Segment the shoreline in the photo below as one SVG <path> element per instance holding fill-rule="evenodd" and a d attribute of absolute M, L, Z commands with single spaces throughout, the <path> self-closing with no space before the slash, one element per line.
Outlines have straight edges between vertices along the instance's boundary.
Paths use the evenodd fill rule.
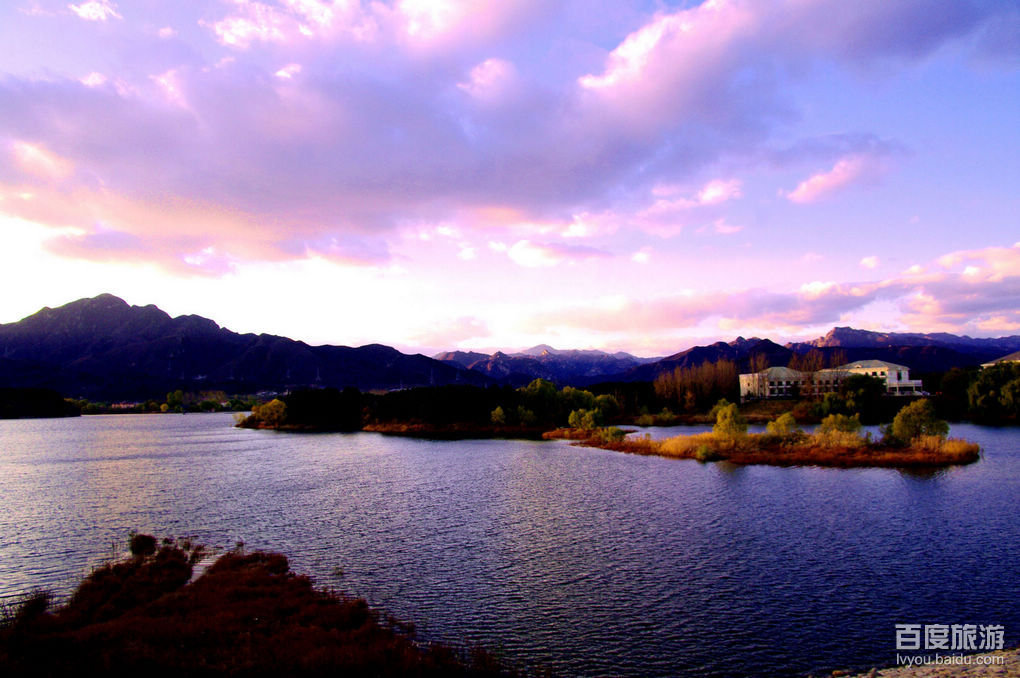
<path fill-rule="evenodd" d="M 625 453 L 679 459 L 691 459 L 703 462 L 724 461 L 740 465 L 797 466 L 819 466 L 841 468 L 934 468 L 974 463 L 980 459 L 980 449 L 976 444 L 953 440 L 947 441 L 949 449 L 935 451 L 915 445 L 898 447 L 868 442 L 861 445 L 843 445 L 821 446 L 807 438 L 780 438 L 759 434 L 749 434 L 736 439 L 715 438 L 713 434 L 698 434 L 661 440 L 646 438 L 616 438 L 598 435 L 598 430 L 558 429 L 544 434 L 545 439 L 573 440 L 576 446 L 591 447 Z"/>

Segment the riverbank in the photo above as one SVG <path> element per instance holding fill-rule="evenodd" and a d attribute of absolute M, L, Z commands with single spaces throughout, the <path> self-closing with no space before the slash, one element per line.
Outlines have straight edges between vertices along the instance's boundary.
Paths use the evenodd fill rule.
<path fill-rule="evenodd" d="M 545 434 L 544 438 L 573 440 L 578 445 L 634 454 L 706 461 L 723 461 L 743 465 L 799 466 L 806 465 L 846 468 L 865 467 L 938 467 L 973 463 L 980 458 L 980 447 L 976 444 L 957 439 L 943 440 L 927 437 L 904 447 L 872 442 L 858 435 L 838 432 L 827 434 L 795 434 L 782 436 L 765 434 L 748 434 L 733 436 L 705 433 L 655 440 L 647 436 L 639 438 L 607 434 L 601 430 L 558 429 Z"/>
<path fill-rule="evenodd" d="M 153 538 L 142 535 L 132 538 L 133 557 L 97 568 L 83 581 L 66 605 L 49 612 L 47 593 L 32 593 L 19 606 L 5 609 L 0 625 L 0 662 L 7 676 L 72 676 L 92 667 L 104 675 L 303 676 L 340 675 L 363 676 L 518 676 L 488 652 L 419 643 L 412 627 L 372 611 L 365 600 L 314 588 L 309 578 L 291 573 L 287 558 L 279 553 L 231 551 L 221 556 L 190 584 L 193 567 L 204 557 L 202 547 L 165 540 L 159 548 Z"/>
<path fill-rule="evenodd" d="M 361 430 L 387 435 L 439 440 L 494 439 L 512 439 L 541 440 L 548 428 L 531 426 L 488 426 L 469 423 L 455 423 L 442 426 L 422 423 L 385 422 L 366 424 Z"/>
<path fill-rule="evenodd" d="M 869 672 L 855 675 L 850 678 L 1020 678 L 1020 648 L 966 656 L 962 658 L 963 664 L 937 664 L 881 669 L 873 669 Z M 833 676 L 846 674 L 835 672 Z"/>

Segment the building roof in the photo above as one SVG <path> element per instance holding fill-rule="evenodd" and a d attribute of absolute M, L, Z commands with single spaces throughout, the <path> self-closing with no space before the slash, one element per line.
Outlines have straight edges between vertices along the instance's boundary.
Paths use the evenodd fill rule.
<path fill-rule="evenodd" d="M 875 369 L 898 370 L 908 370 L 909 368 L 905 366 L 896 364 L 881 360 L 868 359 L 851 362 L 833 369 L 839 370 L 862 369 Z"/>
<path fill-rule="evenodd" d="M 788 367 L 776 366 L 778 367 L 771 367 L 766 370 L 768 377 L 776 379 L 798 379 L 803 378 L 803 373 Z"/>
<path fill-rule="evenodd" d="M 1013 362 L 1020 362 L 1020 351 L 1015 352 L 999 358 L 987 363 L 983 363 L 981 367 L 986 367 L 1004 363 Z"/>
<path fill-rule="evenodd" d="M 792 380 L 803 379 L 803 373 L 788 367 L 778 366 L 770 367 L 763 371 L 769 380 Z M 741 376 L 757 376 L 762 372 L 742 374 Z"/>

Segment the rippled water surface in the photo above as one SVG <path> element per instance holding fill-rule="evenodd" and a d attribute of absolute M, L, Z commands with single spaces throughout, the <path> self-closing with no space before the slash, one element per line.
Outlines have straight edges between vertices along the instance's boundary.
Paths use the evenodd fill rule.
<path fill-rule="evenodd" d="M 985 457 L 977 464 L 926 475 L 887 470 L 745 467 L 654 458 L 572 447 L 563 442 L 484 441 L 432 442 L 367 434 L 301 435 L 233 429 L 230 415 L 129 415 L 0 422 L 0 598 L 44 586 L 66 595 L 84 573 L 122 546 L 129 531 L 196 536 L 206 544 L 274 549 L 288 554 L 295 570 L 312 574 L 319 584 L 344 588 L 416 625 L 424 638 L 482 643 L 524 663 L 550 665 L 559 675 L 793 675 L 894 662 L 894 623 L 1005 624 L 1007 643 L 1020 642 L 1020 431 L 959 425 L 951 433 L 982 443 Z"/>

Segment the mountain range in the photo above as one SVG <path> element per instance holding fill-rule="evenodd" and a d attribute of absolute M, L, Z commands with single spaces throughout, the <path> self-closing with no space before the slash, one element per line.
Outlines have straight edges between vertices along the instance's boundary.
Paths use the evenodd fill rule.
<path fill-rule="evenodd" d="M 169 390 L 223 390 L 229 393 L 249 393 L 315 386 L 357 387 L 362 390 L 389 389 L 425 385 L 463 384 L 484 385 L 492 383 L 485 375 L 419 355 L 406 355 L 391 347 L 375 344 L 355 348 L 343 346 L 315 346 L 276 335 L 235 333 L 195 314 L 173 318 L 155 306 L 132 306 L 112 295 L 106 294 L 79 300 L 55 309 L 46 308 L 18 322 L 0 325 L 0 386 L 40 386 L 54 389 L 66 395 L 94 399 L 133 399 L 162 398 Z"/>
<path fill-rule="evenodd" d="M 139 400 L 163 397 L 169 390 L 222 390 L 232 394 L 290 390 L 303 387 L 356 387 L 362 390 L 390 390 L 410 387 L 455 384 L 520 386 L 539 376 L 562 385 L 584 386 L 607 381 L 646 382 L 665 372 L 724 359 L 734 361 L 742 372 L 748 369 L 752 356 L 763 352 L 772 365 L 786 365 L 794 355 L 816 350 L 831 359 L 837 351 L 849 361 L 874 357 L 905 365 L 918 372 L 942 371 L 954 367 L 972 367 L 1020 349 L 1020 335 L 989 339 L 946 334 L 886 333 L 838 327 L 816 340 L 782 345 L 765 338 L 741 338 L 699 346 L 662 358 L 641 358 L 623 352 L 610 353 L 594 350 L 558 350 L 544 344 L 514 353 L 445 352 L 432 357 L 405 354 L 379 343 L 359 347 L 317 346 L 271 334 L 238 334 L 198 315 L 172 317 L 153 305 L 135 307 L 112 295 L 105 294 L 53 308 L 45 308 L 18 322 L 0 325 L 0 387 L 46 387 L 70 396 L 101 400 Z"/>
<path fill-rule="evenodd" d="M 595 350 L 558 350 L 543 344 L 520 352 L 510 354 L 499 352 L 488 355 L 482 353 L 457 351 L 441 353 L 433 356 L 438 360 L 484 374 L 494 380 L 516 386 L 524 385 L 539 377 L 555 382 L 581 386 L 605 381 L 607 376 L 625 373 L 638 366 L 656 362 L 659 358 L 640 358 L 624 352 L 611 353 Z"/>

